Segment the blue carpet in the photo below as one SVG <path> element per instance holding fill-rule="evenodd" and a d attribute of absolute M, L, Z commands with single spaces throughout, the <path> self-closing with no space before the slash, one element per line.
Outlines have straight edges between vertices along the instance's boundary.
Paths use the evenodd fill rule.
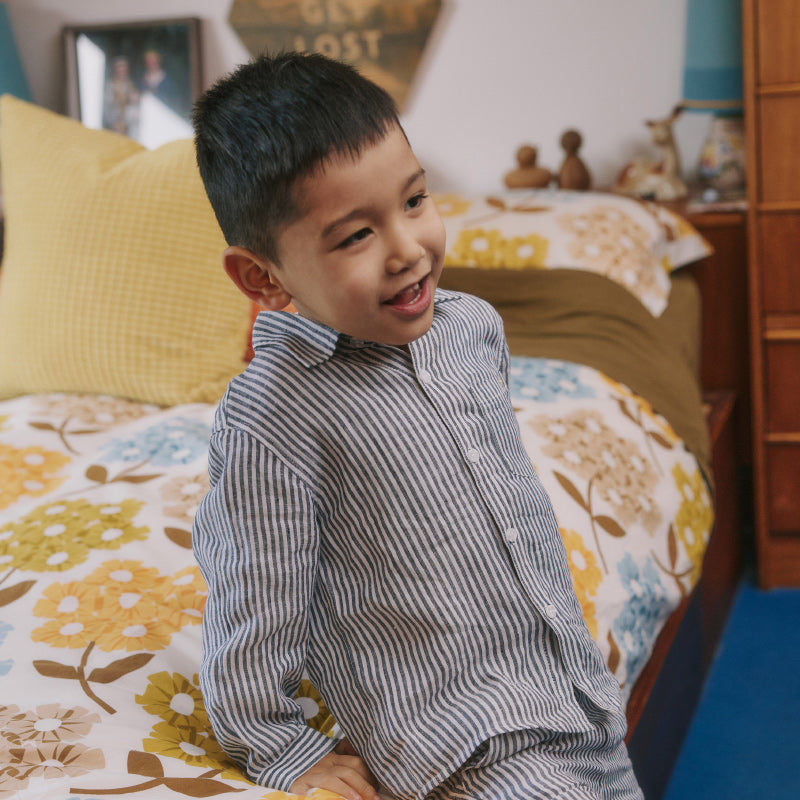
<path fill-rule="evenodd" d="M 739 588 L 696 713 L 663 800 L 798 800 L 800 796 L 800 590 L 759 590 L 748 576 Z"/>

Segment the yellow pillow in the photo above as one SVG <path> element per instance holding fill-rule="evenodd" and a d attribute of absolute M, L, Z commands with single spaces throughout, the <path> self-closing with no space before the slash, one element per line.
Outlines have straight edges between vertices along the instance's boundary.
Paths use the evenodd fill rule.
<path fill-rule="evenodd" d="M 110 394 L 163 405 L 218 401 L 228 381 L 242 369 L 250 322 L 250 304 L 227 277 L 220 262 L 225 243 L 200 181 L 191 140 L 176 141 L 151 152 L 133 141 L 107 131 L 90 130 L 78 122 L 6 95 L 0 98 L 0 158 L 5 214 L 5 249 L 0 282 L 0 397 L 54 391 Z"/>

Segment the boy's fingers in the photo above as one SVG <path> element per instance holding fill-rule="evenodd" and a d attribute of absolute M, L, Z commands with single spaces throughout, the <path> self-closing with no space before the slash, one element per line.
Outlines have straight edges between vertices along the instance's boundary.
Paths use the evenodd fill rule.
<path fill-rule="evenodd" d="M 375 780 L 371 773 L 361 759 L 357 757 L 344 756 L 338 762 L 338 775 L 341 780 L 357 792 L 363 800 L 372 800 L 377 797 L 377 793 L 374 788 Z"/>
<path fill-rule="evenodd" d="M 341 755 L 332 751 L 315 766 L 295 781 L 291 788 L 292 792 L 298 794 L 306 793 L 315 788 L 320 788 L 335 792 L 348 800 L 377 800 L 377 793 L 374 787 L 375 780 L 362 760 L 356 756 Z"/>
<path fill-rule="evenodd" d="M 335 763 L 336 765 L 355 772 L 360 775 L 369 782 L 374 781 L 374 778 L 363 760 L 357 756 L 344 756 L 336 754 Z"/>

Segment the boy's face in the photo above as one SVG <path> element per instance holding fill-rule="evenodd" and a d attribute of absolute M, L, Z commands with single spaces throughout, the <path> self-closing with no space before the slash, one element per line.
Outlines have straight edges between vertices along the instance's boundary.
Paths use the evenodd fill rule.
<path fill-rule="evenodd" d="M 441 272 L 445 248 L 444 226 L 428 193 L 425 177 L 402 131 L 394 126 L 382 140 L 364 150 L 356 161 L 344 155 L 325 162 L 323 168 L 298 183 L 297 196 L 304 215 L 283 229 L 276 242 L 280 261 L 269 269 L 271 281 L 287 292 L 301 315 L 362 340 L 401 346 L 421 337 L 432 325 L 433 297 Z"/>

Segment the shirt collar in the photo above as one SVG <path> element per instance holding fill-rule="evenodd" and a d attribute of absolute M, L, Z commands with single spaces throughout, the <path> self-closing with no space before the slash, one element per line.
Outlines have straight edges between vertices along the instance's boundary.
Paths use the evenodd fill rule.
<path fill-rule="evenodd" d="M 280 311 L 276 312 L 261 312 L 256 319 L 253 328 L 253 348 L 256 353 L 261 349 L 276 347 L 281 347 L 291 353 L 297 361 L 307 368 L 311 368 L 324 362 L 332 357 L 340 341 L 349 343 L 351 347 L 367 346 L 371 344 L 340 333 L 329 327 L 303 317 L 296 313 Z M 458 293 L 447 290 L 436 289 L 434 315 L 437 305 L 459 299 Z"/>

